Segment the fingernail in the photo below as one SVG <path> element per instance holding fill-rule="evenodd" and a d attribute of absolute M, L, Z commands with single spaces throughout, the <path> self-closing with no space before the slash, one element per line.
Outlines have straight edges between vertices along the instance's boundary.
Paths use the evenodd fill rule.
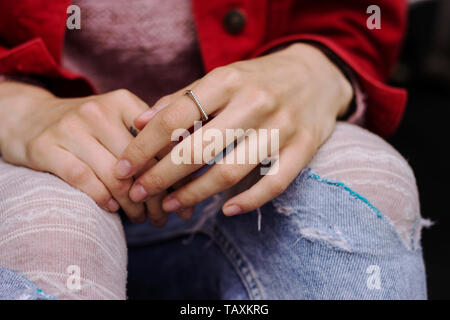
<path fill-rule="evenodd" d="M 156 113 L 157 112 L 153 109 L 150 109 L 144 112 L 140 115 L 138 116 L 137 121 L 146 122 L 150 121 L 150 120 Z"/>
<path fill-rule="evenodd" d="M 120 206 L 115 200 L 111 198 L 108 202 L 107 205 L 108 210 L 112 212 L 115 212 L 119 210 Z"/>
<path fill-rule="evenodd" d="M 242 212 L 242 209 L 237 205 L 232 205 L 228 206 L 223 209 L 223 213 L 228 216 L 230 216 L 238 214 Z"/>
<path fill-rule="evenodd" d="M 131 172 L 131 165 L 129 161 L 127 160 L 120 160 L 117 164 L 115 169 L 116 173 L 116 176 L 119 178 L 126 178 Z"/>
<path fill-rule="evenodd" d="M 169 197 L 168 199 L 164 201 L 163 205 L 163 209 L 168 212 L 172 212 L 177 210 L 182 207 L 178 200 L 173 197 Z"/>
<path fill-rule="evenodd" d="M 136 202 L 140 202 L 146 198 L 148 197 L 148 193 L 140 183 L 136 183 L 131 189 L 129 195 L 132 201 Z"/>

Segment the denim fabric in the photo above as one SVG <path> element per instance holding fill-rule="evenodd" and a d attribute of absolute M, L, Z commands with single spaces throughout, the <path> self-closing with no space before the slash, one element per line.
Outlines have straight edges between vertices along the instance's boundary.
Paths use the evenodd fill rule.
<path fill-rule="evenodd" d="M 257 211 L 233 217 L 226 217 L 219 211 L 223 200 L 216 196 L 197 206 L 194 218 L 186 222 L 171 215 L 167 227 L 157 228 L 147 223 L 142 225 L 133 225 L 124 219 L 124 223 L 129 250 L 129 298 L 204 299 L 426 299 L 426 285 L 422 249 L 413 241 L 406 243 L 401 239 L 389 220 L 362 196 L 355 193 L 343 184 L 322 178 L 305 168 L 284 193 L 261 208 L 261 222 Z M 0 267 L 0 299 L 52 299 L 19 273 Z"/>
<path fill-rule="evenodd" d="M 166 228 L 158 229 L 148 224 L 140 225 L 124 224 L 130 251 L 129 296 L 140 298 L 197 298 L 252 299 L 427 299 L 425 273 L 421 247 L 402 241 L 389 220 L 362 196 L 355 193 L 343 184 L 320 178 L 306 168 L 283 194 L 261 208 L 261 229 L 258 231 L 258 213 L 253 212 L 229 218 L 216 211 L 211 199 L 199 205 L 192 221 L 184 222 L 172 216 Z M 202 214 L 212 216 L 205 222 L 201 222 Z M 202 236 L 191 236 L 193 228 Z M 171 281 L 174 276 L 178 281 Z M 220 208 L 219 202 L 215 208 Z"/>
<path fill-rule="evenodd" d="M 57 299 L 52 296 L 45 293 L 29 280 L 19 272 L 0 267 L 0 300 L 52 300 Z"/>

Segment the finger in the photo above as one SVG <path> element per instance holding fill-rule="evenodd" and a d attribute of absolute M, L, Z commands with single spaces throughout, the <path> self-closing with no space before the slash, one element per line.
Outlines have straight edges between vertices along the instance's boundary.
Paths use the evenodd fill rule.
<path fill-rule="evenodd" d="M 116 119 L 111 119 L 110 121 L 98 122 L 97 130 L 91 134 L 100 141 L 99 142 L 117 158 L 121 155 L 127 146 L 134 138 L 133 134 L 123 125 L 120 120 Z M 136 177 L 140 175 L 157 163 L 157 160 L 154 158 L 148 161 L 145 167 L 143 167 L 141 171 L 136 173 Z M 158 153 L 156 158 L 161 159 L 176 145 L 175 141 L 174 143 L 169 145 Z"/>
<path fill-rule="evenodd" d="M 242 164 L 238 162 L 238 154 L 245 154 L 245 158 L 249 160 L 249 137 L 247 137 L 239 143 L 236 148 L 226 155 L 223 162 L 214 165 L 202 175 L 180 189 L 172 193 L 163 200 L 163 208 L 167 211 L 173 211 L 192 206 L 235 185 L 250 173 L 263 159 L 256 158 L 253 164 L 248 162 Z"/>
<path fill-rule="evenodd" d="M 167 223 L 168 219 L 168 213 L 163 210 L 162 205 L 162 200 L 166 194 L 166 192 L 157 195 L 151 198 L 144 203 L 146 203 L 147 211 L 147 215 L 151 224 L 158 227 L 162 227 L 163 226 Z"/>
<path fill-rule="evenodd" d="M 91 134 L 108 150 L 117 158 L 131 141 L 134 137 L 127 128 L 127 124 L 123 124 L 124 119 L 122 119 L 116 115 L 100 118 L 102 113 L 96 111 L 96 116 L 87 114 L 90 117 L 87 117 L 88 121 L 92 123 L 95 130 L 91 130 Z M 168 215 L 162 209 L 161 201 L 165 193 L 157 197 L 151 199 L 145 204 L 147 215 L 153 224 L 158 225 L 162 225 L 161 220 L 168 220 L 163 218 Z M 145 167 L 147 170 L 157 162 L 155 159 L 151 159 Z M 129 211 L 125 205 L 124 210 L 128 215 Z M 139 112 L 139 110 L 135 110 L 134 112 Z"/>
<path fill-rule="evenodd" d="M 139 223 L 144 222 L 146 217 L 145 212 L 145 208 L 143 204 L 137 204 L 131 201 L 128 196 L 128 192 L 132 184 L 132 178 L 125 180 L 120 180 L 114 177 L 113 172 L 114 165 L 116 161 L 116 157 L 111 153 L 97 140 L 94 137 L 86 135 L 80 135 L 76 143 L 72 141 L 66 143 L 65 147 L 89 166 L 108 189 L 115 199 L 120 205 L 130 219 L 134 222 Z"/>
<path fill-rule="evenodd" d="M 117 97 L 118 93 L 114 92 L 102 96 L 97 101 L 88 101 L 80 105 L 78 112 L 83 121 L 87 123 L 86 130 L 92 135 L 102 142 L 103 145 L 117 157 L 122 153 L 133 138 L 132 134 L 130 134 L 130 127 L 133 127 L 133 119 L 144 110 L 148 109 L 138 98 L 131 94 L 122 94 Z M 119 104 L 119 108 L 113 108 L 110 106 L 114 103 L 115 105 Z M 112 100 L 113 96 L 117 100 Z M 128 97 L 126 100 L 124 97 Z M 119 90 L 118 92 L 123 92 Z"/>
<path fill-rule="evenodd" d="M 148 199 L 145 203 L 147 216 L 152 224 L 158 227 L 161 227 L 165 225 L 168 219 L 168 213 L 162 209 L 162 199 L 168 192 L 164 191 L 157 195 Z M 141 174 L 153 166 L 157 163 L 157 159 L 152 159 L 137 175 Z"/>
<path fill-rule="evenodd" d="M 134 119 L 144 112 L 149 110 L 149 106 L 137 96 L 131 92 L 125 89 L 120 89 L 105 94 L 101 96 L 101 101 L 105 106 L 114 105 L 118 106 L 117 111 L 118 109 L 123 120 L 124 125 L 128 128 L 133 125 Z"/>
<path fill-rule="evenodd" d="M 158 227 L 162 227 L 167 223 L 168 219 L 168 212 L 164 211 L 162 207 L 162 199 L 166 196 L 167 192 L 163 190 L 163 192 L 151 198 L 146 201 L 147 216 L 152 224 Z M 141 175 L 141 174 L 149 169 L 158 162 L 156 159 L 152 159 L 137 175 Z M 190 181 L 190 177 L 188 177 L 181 181 L 176 183 L 172 188 L 176 189 Z M 158 155 L 158 157 L 163 157 L 170 152 L 170 148 L 164 148 Z M 180 218 L 185 219 L 191 218 L 188 214 L 184 213 L 177 213 Z"/>
<path fill-rule="evenodd" d="M 108 116 L 101 112 L 101 110 L 96 110 L 97 106 L 95 104 L 90 106 L 85 106 L 84 114 L 87 120 L 95 130 L 91 130 L 91 134 L 102 144 L 104 148 L 111 152 L 115 157 L 119 156 L 134 137 L 127 128 L 127 124 L 122 123 L 127 119 L 122 119 L 116 115 Z M 146 203 L 147 216 L 151 219 L 152 223 L 161 225 L 161 220 L 167 216 L 167 213 L 162 210 L 161 201 L 165 193 L 158 197 L 154 197 Z M 151 159 L 144 168 L 149 169 L 157 162 L 155 159 Z M 140 112 L 139 106 L 133 110 L 133 105 L 131 105 L 130 112 L 135 113 Z M 124 211 L 129 215 L 130 211 L 122 201 Z M 102 100 L 104 104 L 109 101 Z M 87 107 L 92 110 L 86 110 Z"/>
<path fill-rule="evenodd" d="M 181 210 L 174 210 L 179 218 L 184 219 L 182 220 L 187 220 L 191 219 L 194 213 L 194 206 L 184 206 L 186 207 Z M 194 176 L 190 175 L 186 177 L 177 182 L 173 185 L 173 189 L 176 191 L 182 188 L 186 185 L 187 185 L 192 181 L 194 180 Z M 161 201 L 161 205 L 163 209 L 163 201 Z"/>
<path fill-rule="evenodd" d="M 258 120 L 248 114 L 237 118 L 234 114 L 233 108 L 229 107 L 200 130 L 196 131 L 177 145 L 170 155 L 166 156 L 148 171 L 136 179 L 130 192 L 130 198 L 137 202 L 142 201 L 149 197 L 159 193 L 177 181 L 197 170 L 209 161 L 222 152 L 223 149 L 235 140 L 243 137 L 249 127 L 255 125 Z M 177 157 L 177 154 L 181 148 L 185 152 L 190 149 L 191 158 L 183 163 L 174 162 L 173 156 Z M 273 130 L 269 127 L 266 132 Z M 271 143 L 269 138 L 267 146 Z M 256 131 L 252 130 L 254 136 Z M 202 135 L 205 131 L 205 137 Z M 196 147 L 200 144 L 200 148 Z"/>
<path fill-rule="evenodd" d="M 95 126 L 95 130 L 91 130 L 91 134 L 110 152 L 114 155 L 115 158 L 118 158 L 125 149 L 128 144 L 133 140 L 133 136 L 128 129 L 122 122 L 118 117 L 113 119 L 105 119 L 105 121 L 99 121 Z"/>
<path fill-rule="evenodd" d="M 164 97 L 159 101 L 158 101 L 156 105 L 150 109 L 141 114 L 135 119 L 133 123 L 136 128 L 136 129 L 141 130 L 145 127 L 150 120 L 161 110 L 165 108 L 170 102 L 166 100 L 170 99 L 168 97 Z"/>
<path fill-rule="evenodd" d="M 194 102 L 187 96 L 181 94 L 177 99 L 155 115 L 140 133 L 128 146 L 118 162 L 116 168 L 115 173 L 118 178 L 124 179 L 133 175 L 143 167 L 148 159 L 152 158 L 162 149 L 171 142 L 171 136 L 176 129 L 182 128 L 186 129 L 191 127 L 195 121 L 201 119 L 201 114 Z M 228 96 L 224 91 L 216 87 L 210 85 L 208 81 L 199 81 L 197 85 L 193 88 L 198 98 L 204 105 L 205 111 L 209 114 L 220 108 L 227 102 Z"/>
<path fill-rule="evenodd" d="M 167 192 L 163 192 L 151 198 L 145 202 L 147 207 L 147 214 L 151 223 L 156 226 L 161 227 L 167 223 L 168 219 L 168 215 L 170 211 L 165 211 L 162 206 L 162 199 L 166 196 Z M 191 219 L 193 212 L 193 208 L 185 208 L 187 209 L 176 213 L 182 219 Z M 181 187 L 191 181 L 192 177 L 188 177 L 178 182 L 172 187 L 176 190 Z"/>
<path fill-rule="evenodd" d="M 177 98 L 183 94 L 187 89 L 194 87 L 199 80 L 198 80 L 185 87 L 171 94 L 165 96 L 158 100 L 151 108 L 140 115 L 134 120 L 134 125 L 138 130 L 142 130 L 155 114 L 166 107 Z"/>
<path fill-rule="evenodd" d="M 119 208 L 119 204 L 113 198 L 110 192 L 98 178 L 90 167 L 68 151 L 57 146 L 51 146 L 42 150 L 40 155 L 35 162 L 39 170 L 51 173 L 57 176 L 75 188 L 76 188 L 90 196 L 98 205 L 100 207 L 109 212 L 116 212 Z"/>
<path fill-rule="evenodd" d="M 187 207 L 189 208 L 185 208 L 178 212 L 177 211 L 177 215 L 182 219 L 185 220 L 187 220 L 191 219 L 194 214 L 194 207 Z"/>
<path fill-rule="evenodd" d="M 266 175 L 249 189 L 226 201 L 222 208 L 224 214 L 230 216 L 255 210 L 284 192 L 289 185 L 296 177 L 299 173 L 309 162 L 316 150 L 309 137 L 301 136 L 299 142 L 301 143 L 291 144 L 283 149 L 280 154 L 278 166 L 274 166 L 271 168 L 278 168 L 278 172 Z"/>

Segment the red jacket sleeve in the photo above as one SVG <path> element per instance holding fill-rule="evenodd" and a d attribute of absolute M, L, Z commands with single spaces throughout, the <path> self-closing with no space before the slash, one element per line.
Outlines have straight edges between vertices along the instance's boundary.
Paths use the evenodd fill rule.
<path fill-rule="evenodd" d="M 91 94 L 94 89 L 89 80 L 80 75 L 74 74 L 62 68 L 61 63 L 62 48 L 66 25 L 66 9 L 71 4 L 71 0 L 23 0 L 19 1 L 11 0 L 2 0 L 0 4 L 0 74 L 12 76 L 26 76 L 45 79 L 46 86 L 52 91 L 61 96 L 67 96 Z"/>
<path fill-rule="evenodd" d="M 339 1 L 331 0 L 309 1 L 310 5 L 305 5 L 305 1 L 291 1 L 291 17 L 282 33 L 255 51 L 254 56 L 258 55 L 280 44 L 292 41 L 310 41 L 317 42 L 325 46 L 341 58 L 356 74 L 363 90 L 366 95 L 367 113 L 367 126 L 376 133 L 387 136 L 393 133 L 401 120 L 407 97 L 406 91 L 388 86 L 385 82 L 399 54 L 405 29 L 407 3 L 403 0 L 345 0 Z M 381 29 L 369 29 L 366 24 L 370 14 L 366 13 L 368 7 L 373 4 L 379 5 L 381 14 Z"/>
<path fill-rule="evenodd" d="M 192 0 L 199 42 L 202 52 L 204 66 L 207 71 L 215 67 L 261 54 L 281 44 L 296 41 L 313 41 L 321 44 L 331 50 L 354 71 L 366 95 L 367 115 L 368 128 L 385 136 L 393 133 L 400 121 L 406 102 L 406 92 L 386 85 L 385 81 L 395 61 L 399 51 L 406 21 L 406 0 L 214 0 Z M 52 91 L 61 96 L 70 95 L 82 95 L 92 93 L 92 86 L 87 79 L 63 69 L 60 62 L 65 28 L 66 8 L 70 4 L 70 0 L 23 0 L 19 1 L 5 0 L 0 2 L 0 74 L 13 75 L 18 74 L 42 76 L 48 81 Z M 248 22 L 244 31 L 238 36 L 227 34 L 223 29 L 222 20 L 227 11 L 234 7 L 240 7 L 248 16 Z M 366 12 L 368 5 L 378 5 L 381 10 L 381 29 L 369 30 L 365 25 L 369 16 Z"/>

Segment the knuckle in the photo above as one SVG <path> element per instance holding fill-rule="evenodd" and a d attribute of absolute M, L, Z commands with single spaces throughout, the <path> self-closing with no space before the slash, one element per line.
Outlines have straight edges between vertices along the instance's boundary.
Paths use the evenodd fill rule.
<path fill-rule="evenodd" d="M 235 185 L 236 183 L 240 181 L 240 176 L 237 170 L 235 170 L 229 166 L 221 165 L 218 167 L 218 171 L 217 173 L 219 177 L 220 181 L 221 181 L 227 186 Z"/>
<path fill-rule="evenodd" d="M 252 108 L 260 114 L 266 114 L 274 112 L 276 108 L 276 100 L 275 95 L 268 91 L 264 89 L 260 88 L 252 88 L 250 93 Z"/>
<path fill-rule="evenodd" d="M 143 177 L 142 184 L 147 190 L 152 190 L 152 193 L 160 193 L 164 191 L 166 187 L 163 179 L 161 176 L 153 174 L 148 174 Z"/>
<path fill-rule="evenodd" d="M 96 195 L 92 197 L 95 202 L 101 207 L 106 207 L 108 203 L 108 202 L 111 198 L 109 194 L 105 192 L 104 193 Z"/>
<path fill-rule="evenodd" d="M 81 128 L 81 123 L 82 121 L 77 114 L 76 114 L 72 112 L 67 114 L 62 118 L 60 119 L 56 125 L 56 129 L 59 133 L 70 134 L 77 130 Z"/>
<path fill-rule="evenodd" d="M 140 113 L 141 112 L 146 111 L 149 107 L 148 105 L 133 93 L 130 91 L 126 89 L 120 89 L 113 91 L 111 94 L 112 99 L 120 102 L 119 107 L 124 106 L 126 110 L 133 110 Z"/>
<path fill-rule="evenodd" d="M 118 89 L 112 92 L 111 93 L 111 94 L 119 99 L 129 100 L 130 99 L 134 99 L 134 94 L 128 90 L 126 89 L 120 88 L 122 89 Z"/>
<path fill-rule="evenodd" d="M 89 101 L 83 103 L 78 107 L 78 111 L 80 115 L 89 119 L 95 119 L 93 120 L 102 119 L 105 115 L 103 108 L 101 104 L 95 101 Z"/>
<path fill-rule="evenodd" d="M 87 165 L 83 165 L 79 164 L 79 165 L 72 167 L 68 169 L 65 176 L 66 176 L 69 183 L 73 185 L 78 186 L 85 184 L 91 178 L 91 174 L 90 170 Z"/>
<path fill-rule="evenodd" d="M 226 88 L 231 89 L 235 88 L 241 85 L 242 83 L 242 72 L 237 68 L 233 66 L 228 66 L 224 67 L 220 67 L 216 69 L 213 75 Z"/>
<path fill-rule="evenodd" d="M 46 138 L 42 135 L 39 136 L 31 140 L 26 146 L 26 156 L 30 163 L 32 164 L 36 164 L 37 160 L 38 157 L 44 153 L 47 148 L 48 143 Z"/>
<path fill-rule="evenodd" d="M 159 122 L 161 127 L 165 134 L 171 136 L 173 131 L 177 129 L 179 126 L 179 114 L 171 110 L 167 110 L 162 113 L 159 119 Z"/>

